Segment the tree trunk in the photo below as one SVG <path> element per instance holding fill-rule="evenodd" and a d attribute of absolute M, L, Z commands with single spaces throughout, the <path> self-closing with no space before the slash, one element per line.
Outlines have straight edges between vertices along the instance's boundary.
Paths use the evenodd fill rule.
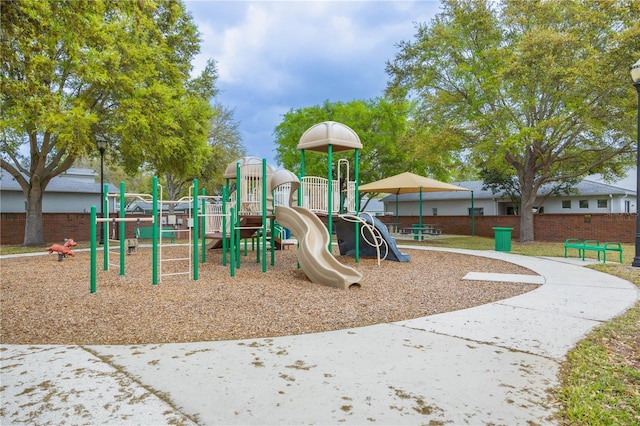
<path fill-rule="evenodd" d="M 23 246 L 44 246 L 43 231 L 43 225 L 42 206 L 43 192 L 39 186 L 32 184 L 26 196 L 27 200 L 27 208 L 24 239 Z"/>
<path fill-rule="evenodd" d="M 170 173 L 167 173 L 165 176 L 167 183 L 167 191 L 168 199 L 172 201 L 176 201 L 182 189 L 182 183 L 175 181 Z M 169 209 L 168 214 L 174 214 L 175 208 L 175 204 L 173 203 L 168 204 Z"/>
<path fill-rule="evenodd" d="M 529 242 L 534 241 L 534 215 L 533 210 L 536 198 L 536 191 L 533 191 L 530 187 L 525 189 L 523 188 L 521 201 L 520 216 L 520 242 Z"/>
<path fill-rule="evenodd" d="M 527 208 L 523 206 L 523 210 L 521 214 L 520 227 L 520 242 L 529 242 L 534 241 L 534 214 L 531 208 Z"/>

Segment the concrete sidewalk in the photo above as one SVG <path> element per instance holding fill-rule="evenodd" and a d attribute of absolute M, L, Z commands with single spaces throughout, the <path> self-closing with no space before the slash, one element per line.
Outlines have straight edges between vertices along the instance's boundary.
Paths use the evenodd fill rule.
<path fill-rule="evenodd" d="M 624 312 L 640 298 L 638 288 L 625 280 L 557 260 L 512 255 L 507 253 L 448 250 L 504 260 L 532 269 L 543 277 L 544 284 L 537 290 L 506 300 L 469 309 L 400 322 L 331 332 L 267 339 L 169 344 L 114 346 L 1 346 L 0 424 L 68 424 L 425 424 L 431 422 L 455 424 L 553 424 L 554 402 L 547 391 L 557 385 L 559 365 L 566 353 L 594 327 Z"/>

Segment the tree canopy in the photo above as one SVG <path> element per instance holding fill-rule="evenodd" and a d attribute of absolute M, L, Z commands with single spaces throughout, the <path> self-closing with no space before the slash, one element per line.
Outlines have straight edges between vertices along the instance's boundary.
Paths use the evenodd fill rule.
<path fill-rule="evenodd" d="M 411 118 L 416 134 L 424 135 L 426 148 L 441 158 L 468 164 L 487 175 L 515 177 L 521 201 L 521 241 L 533 241 L 533 210 L 538 190 L 545 184 L 561 184 L 596 172 L 611 176 L 620 175 L 633 160 L 634 144 L 633 135 L 635 100 L 627 69 L 640 55 L 640 3 L 623 1 L 566 2 L 533 0 L 444 0 L 442 10 L 431 23 L 418 24 L 414 40 L 400 43 L 395 58 L 387 63 L 387 72 L 390 77 L 386 93 L 395 99 L 410 99 L 416 103 L 415 114 Z"/>
<path fill-rule="evenodd" d="M 297 148 L 300 138 L 307 129 L 318 123 L 325 121 L 335 121 L 347 125 L 357 133 L 363 145 L 359 158 L 359 174 L 361 182 L 368 182 L 378 180 L 386 176 L 409 170 L 424 170 L 425 159 L 415 157 L 411 146 L 407 144 L 405 138 L 407 115 L 407 108 L 405 103 L 393 103 L 383 97 L 371 100 L 356 100 L 346 103 L 325 101 L 324 105 L 291 110 L 285 114 L 282 121 L 275 129 L 276 146 L 276 160 L 286 168 L 296 173 L 300 172 L 301 155 Z M 305 174 L 310 175 L 327 176 L 327 156 L 320 153 L 310 152 L 305 165 Z M 347 158 L 351 163 L 354 159 L 353 150 L 334 154 L 335 161 L 340 158 Z"/>
<path fill-rule="evenodd" d="M 206 126 L 211 117 L 210 107 L 202 101 L 202 96 L 194 96 L 199 82 L 190 80 L 191 61 L 199 50 L 199 34 L 183 4 L 177 0 L 114 1 L 100 0 L 79 0 L 71 3 L 63 0 L 0 1 L 0 72 L 2 76 L 0 104 L 3 113 L 0 119 L 1 146 L 0 165 L 19 182 L 27 199 L 27 215 L 24 245 L 42 244 L 42 196 L 49 181 L 69 168 L 77 158 L 96 152 L 96 140 L 108 141 L 109 157 L 117 160 L 131 173 L 144 164 L 153 162 L 159 171 L 172 170 L 183 174 L 190 161 L 175 161 L 176 157 L 190 156 L 206 148 Z"/>

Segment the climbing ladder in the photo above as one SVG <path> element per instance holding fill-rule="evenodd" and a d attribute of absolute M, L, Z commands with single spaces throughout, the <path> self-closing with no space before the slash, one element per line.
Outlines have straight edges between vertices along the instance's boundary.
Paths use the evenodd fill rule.
<path fill-rule="evenodd" d="M 179 200 L 163 200 L 163 189 L 162 185 L 158 185 L 159 192 L 158 207 L 161 216 L 169 206 L 187 203 L 188 207 L 187 211 L 188 221 L 188 225 L 186 229 L 175 229 L 175 223 L 167 223 L 174 226 L 174 229 L 170 231 L 163 231 L 162 224 L 158 224 L 158 233 L 159 237 L 158 248 L 159 276 L 159 281 L 162 282 L 162 276 L 188 275 L 192 277 L 192 263 L 193 253 L 192 234 L 193 216 L 192 212 L 193 206 L 193 184 L 189 189 L 189 196 L 180 198 Z M 174 243 L 166 243 L 167 239 L 163 238 L 163 232 L 171 232 L 176 235 L 176 239 Z M 186 248 L 187 256 L 184 255 L 185 250 L 179 247 Z"/>

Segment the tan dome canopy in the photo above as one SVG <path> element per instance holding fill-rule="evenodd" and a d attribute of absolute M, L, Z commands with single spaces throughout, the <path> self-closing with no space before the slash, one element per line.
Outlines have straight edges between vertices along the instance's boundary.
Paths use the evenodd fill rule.
<path fill-rule="evenodd" d="M 310 127 L 301 137 L 297 149 L 321 152 L 328 152 L 328 146 L 332 144 L 332 151 L 336 152 L 355 149 L 362 149 L 362 144 L 358 136 L 354 130 L 347 126 L 341 123 L 332 121 L 325 121 Z"/>
<path fill-rule="evenodd" d="M 236 160 L 230 163 L 225 170 L 223 177 L 225 179 L 236 179 L 236 166 L 239 162 L 242 169 L 243 169 L 242 173 L 245 177 L 249 176 L 258 177 L 262 177 L 262 159 L 255 157 L 248 156 Z M 267 163 L 267 175 L 270 176 L 273 172 L 273 168 Z"/>

